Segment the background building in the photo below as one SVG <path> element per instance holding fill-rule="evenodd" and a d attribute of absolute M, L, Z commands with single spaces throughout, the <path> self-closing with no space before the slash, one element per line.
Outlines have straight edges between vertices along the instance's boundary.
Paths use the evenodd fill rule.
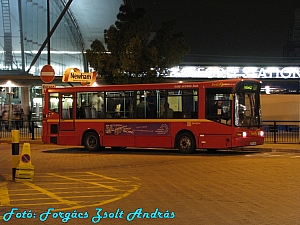
<path fill-rule="evenodd" d="M 112 1 L 108 0 L 90 0 L 88 4 L 84 1 L 56 0 L 1 0 L 0 30 L 0 115 L 2 115 L 2 111 L 10 105 L 16 106 L 24 108 L 25 114 L 28 115 L 30 109 L 35 117 L 40 117 L 42 102 L 42 94 L 40 72 L 44 65 L 49 64 L 54 68 L 56 79 L 52 82 L 61 85 L 61 77 L 66 68 L 77 68 L 81 71 L 87 71 L 88 69 L 85 60 L 84 52 L 96 38 L 103 41 L 103 31 L 116 22 L 116 16 L 123 1 L 119 0 Z M 51 33 L 50 43 L 48 46 L 47 37 Z"/>
<path fill-rule="evenodd" d="M 300 57 L 300 9 L 296 9 L 295 12 L 295 21 L 293 26 L 291 26 L 289 33 L 288 42 L 284 49 L 284 55 L 287 57 Z M 297 60 L 298 59 L 294 60 L 297 61 Z"/>

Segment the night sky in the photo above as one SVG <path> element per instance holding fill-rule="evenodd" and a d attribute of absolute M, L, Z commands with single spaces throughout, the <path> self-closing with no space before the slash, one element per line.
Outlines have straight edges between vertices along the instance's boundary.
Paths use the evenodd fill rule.
<path fill-rule="evenodd" d="M 187 0 L 183 1 L 177 0 L 131 0 L 133 8 L 144 8 L 151 15 L 155 29 L 160 27 L 161 21 L 165 21 L 171 19 L 176 19 L 177 23 L 177 30 L 183 33 L 187 44 L 190 48 L 190 54 L 228 56 L 242 56 L 279 57 L 283 57 L 283 48 L 288 42 L 288 36 L 290 27 L 294 25 L 295 17 L 295 9 L 300 7 L 300 1 L 292 0 L 225 0 Z"/>

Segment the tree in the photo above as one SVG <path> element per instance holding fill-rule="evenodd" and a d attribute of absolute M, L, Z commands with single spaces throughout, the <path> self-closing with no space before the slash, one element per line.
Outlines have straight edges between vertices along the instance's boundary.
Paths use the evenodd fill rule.
<path fill-rule="evenodd" d="M 108 30 L 104 30 L 104 44 L 100 41 L 96 39 L 91 45 L 91 49 L 88 49 L 86 55 L 88 64 L 95 69 L 104 79 L 107 84 L 142 83 L 153 83 L 161 81 L 164 78 L 166 69 L 177 65 L 182 61 L 184 56 L 189 52 L 189 48 L 185 45 L 182 33 L 174 33 L 175 25 L 175 21 L 164 22 L 159 30 L 151 40 L 152 21 L 150 17 L 143 8 L 133 11 L 126 5 L 121 5 L 119 14 L 117 16 L 117 21 Z"/>

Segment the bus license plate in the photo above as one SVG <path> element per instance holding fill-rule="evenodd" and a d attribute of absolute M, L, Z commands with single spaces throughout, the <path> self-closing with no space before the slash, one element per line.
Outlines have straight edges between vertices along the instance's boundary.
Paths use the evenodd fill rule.
<path fill-rule="evenodd" d="M 250 142 L 251 147 L 252 146 L 255 146 L 256 144 L 256 142 Z"/>

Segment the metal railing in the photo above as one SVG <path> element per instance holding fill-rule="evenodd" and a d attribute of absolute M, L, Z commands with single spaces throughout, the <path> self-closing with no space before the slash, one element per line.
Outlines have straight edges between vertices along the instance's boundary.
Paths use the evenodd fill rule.
<path fill-rule="evenodd" d="M 300 121 L 264 121 L 264 126 L 263 124 L 265 135 L 265 142 L 280 143 L 300 143 L 299 130 Z"/>
<path fill-rule="evenodd" d="M 0 138 L 7 139 L 12 138 L 11 134 L 11 130 L 19 130 L 19 135 L 20 139 L 25 139 L 32 140 L 41 139 L 42 135 L 42 125 L 41 127 L 42 122 L 40 121 L 28 121 L 16 120 L 8 121 L 4 120 L 0 120 Z"/>

